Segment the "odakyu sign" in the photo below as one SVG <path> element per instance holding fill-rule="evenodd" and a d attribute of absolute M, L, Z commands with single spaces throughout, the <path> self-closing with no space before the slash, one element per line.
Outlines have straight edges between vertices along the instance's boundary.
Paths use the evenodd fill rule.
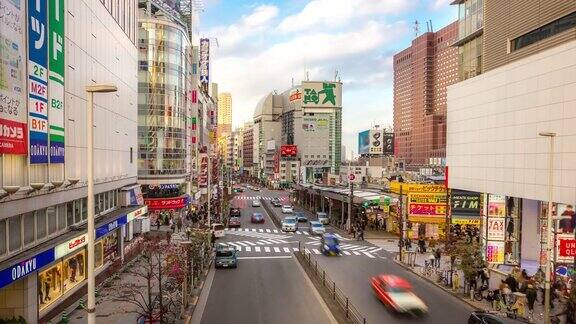
<path fill-rule="evenodd" d="M 55 260 L 55 254 L 54 249 L 50 249 L 34 256 L 24 260 L 8 268 L 4 269 L 0 271 L 0 289 L 10 284 L 23 278 L 49 264 Z"/>

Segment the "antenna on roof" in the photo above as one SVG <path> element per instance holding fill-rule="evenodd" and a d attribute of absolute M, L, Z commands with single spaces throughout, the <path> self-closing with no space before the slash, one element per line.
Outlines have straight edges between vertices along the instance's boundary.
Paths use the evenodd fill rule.
<path fill-rule="evenodd" d="M 338 76 L 339 72 L 336 68 L 335 72 L 334 81 L 337 81 L 338 80 Z"/>
<path fill-rule="evenodd" d="M 415 20 L 413 24 L 413 30 L 416 38 L 418 36 L 419 32 L 419 24 L 418 20 Z"/>
<path fill-rule="evenodd" d="M 306 71 L 306 81 L 309 81 L 309 71 Z"/>
<path fill-rule="evenodd" d="M 291 82 L 291 86 L 294 87 L 294 79 L 292 76 Z"/>
<path fill-rule="evenodd" d="M 433 20 L 429 20 L 430 30 L 432 32 L 433 32 L 432 21 Z"/>

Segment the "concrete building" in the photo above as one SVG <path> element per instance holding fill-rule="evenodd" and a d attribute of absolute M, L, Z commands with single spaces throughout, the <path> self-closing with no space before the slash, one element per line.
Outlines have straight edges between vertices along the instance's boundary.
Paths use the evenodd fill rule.
<path fill-rule="evenodd" d="M 13 71 L 18 77 L 6 80 L 10 86 L 1 88 L 0 92 L 19 106 L 18 116 L 7 114 L 6 99 L 0 105 L 0 128 L 10 125 L 21 130 L 20 135 L 8 138 L 0 135 L 0 318 L 23 317 L 27 323 L 46 322 L 86 284 L 87 156 L 87 101 L 86 86 L 98 83 L 113 83 L 119 88 L 116 93 L 94 94 L 94 162 L 97 274 L 106 269 L 113 260 L 123 257 L 125 247 L 132 238 L 134 221 L 146 214 L 137 185 L 137 97 L 138 93 L 137 10 L 136 1 L 126 1 L 124 6 L 113 11 L 111 2 L 76 0 L 38 1 L 39 6 L 26 6 L 24 1 L 1 1 L 2 11 L 9 10 L 16 25 L 3 20 L 0 24 L 0 37 L 18 46 L 4 46 L 11 57 L 25 58 L 16 65 L 11 61 L 3 61 L 0 70 Z M 39 35 L 24 25 L 32 16 L 46 33 Z M 40 79 L 27 75 L 26 65 L 43 71 L 50 79 Z M 27 48 L 28 37 L 39 39 L 43 34 L 45 39 L 40 49 Z M 35 110 L 40 106 L 46 107 L 48 101 L 60 103 L 47 110 Z M 26 90 L 28 83 L 34 85 L 28 94 Z"/>
<path fill-rule="evenodd" d="M 253 157 L 254 145 L 253 122 L 246 122 L 243 127 L 243 133 L 242 144 L 243 142 L 242 151 L 242 155 L 243 175 L 253 175 Z"/>
<path fill-rule="evenodd" d="M 192 90 L 192 76 L 189 72 L 192 68 L 192 49 L 187 26 L 179 12 L 167 9 L 152 1 L 146 1 L 139 13 L 140 54 L 138 110 L 139 114 L 138 137 L 139 142 L 138 155 L 138 181 L 141 186 L 145 202 L 149 207 L 153 224 L 160 213 L 166 213 L 175 218 L 182 217 L 186 210 L 190 201 L 190 127 L 189 122 L 191 111 L 192 98 L 188 95 Z M 164 45 L 166 38 L 171 40 L 169 46 Z"/>
<path fill-rule="evenodd" d="M 541 219 L 546 219 L 548 195 L 550 140 L 555 142 L 552 191 L 555 215 L 571 215 L 569 205 L 575 206 L 576 200 L 576 96 L 576 3 L 572 1 L 527 0 L 522 2 L 484 1 L 483 58 L 482 74 L 449 87 L 448 96 L 447 162 L 449 169 L 449 183 L 451 188 L 473 191 L 483 194 L 486 205 L 484 224 L 506 224 L 483 234 L 483 242 L 486 248 L 488 261 L 494 263 L 520 264 L 521 268 L 543 265 L 544 250 Z M 561 227 L 555 236 L 557 240 L 575 237 L 569 228 Z M 556 132 L 556 138 L 538 136 L 541 132 Z M 573 263 L 573 258 L 556 258 L 557 263 Z"/>
<path fill-rule="evenodd" d="M 459 80 L 465 80 L 476 76 L 482 73 L 483 67 L 483 51 L 484 13 L 484 4 L 485 0 L 455 0 L 450 4 L 458 6 L 458 36 L 457 41 L 452 45 L 458 47 L 458 72 Z M 528 19 L 531 17 L 523 17 L 523 19 Z M 507 15 L 503 11 L 501 15 Z"/>
<path fill-rule="evenodd" d="M 407 169 L 416 170 L 429 165 L 431 158 L 445 158 L 446 108 L 446 90 L 448 86 L 458 81 L 458 49 L 451 46 L 457 39 L 458 31 L 458 22 L 454 22 L 436 32 L 427 32 L 414 39 L 410 47 L 394 55 L 393 67 L 394 71 L 394 120 L 395 154 L 396 158 L 404 161 Z"/>
<path fill-rule="evenodd" d="M 224 136 L 232 132 L 232 97 L 230 93 L 218 93 L 218 128 L 219 136 Z"/>
<path fill-rule="evenodd" d="M 269 93 L 260 100 L 255 109 L 254 114 L 253 139 L 253 153 L 254 175 L 262 180 L 266 180 L 265 173 L 266 169 L 269 176 L 273 167 L 271 163 L 270 155 L 279 147 L 282 127 L 280 120 L 282 112 L 282 96 L 271 93 Z"/>

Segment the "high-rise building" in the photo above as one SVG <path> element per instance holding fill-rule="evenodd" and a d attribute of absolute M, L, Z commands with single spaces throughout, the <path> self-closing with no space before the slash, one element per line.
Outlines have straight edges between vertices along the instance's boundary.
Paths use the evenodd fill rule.
<path fill-rule="evenodd" d="M 446 90 L 448 86 L 458 81 L 458 49 L 451 46 L 457 39 L 458 27 L 457 21 L 435 32 L 427 32 L 414 39 L 410 47 L 394 55 L 393 63 L 394 75 L 394 121 L 395 157 L 404 162 L 408 169 L 416 170 L 430 165 L 432 160 L 439 160 L 445 157 L 446 109 Z"/>
<path fill-rule="evenodd" d="M 188 117 L 191 112 L 191 98 L 188 94 L 191 90 L 192 49 L 186 24 L 182 23 L 180 13 L 152 1 L 148 1 L 149 5 L 140 9 L 139 16 L 139 74 L 138 129 L 139 152 L 138 165 L 138 181 L 141 185 L 145 202 L 150 208 L 151 222 L 155 223 L 159 213 L 166 213 L 173 217 L 182 217 L 189 201 L 190 154 Z M 166 39 L 170 39 L 170 47 L 165 46 Z M 158 69 L 160 65 L 168 68 Z"/>
<path fill-rule="evenodd" d="M 220 135 L 230 134 L 232 131 L 232 97 L 230 93 L 218 93 L 218 131 Z"/>
<path fill-rule="evenodd" d="M 253 156 L 254 144 L 253 123 L 251 122 L 246 122 L 243 127 L 243 135 L 242 144 L 243 142 L 242 149 L 243 150 L 242 155 L 243 175 L 252 175 L 253 167 L 253 161 L 254 163 Z"/>
<path fill-rule="evenodd" d="M 0 319 L 23 317 L 27 323 L 48 322 L 55 310 L 78 299 L 77 294 L 86 286 L 87 262 L 87 131 L 86 86 L 110 82 L 119 88 L 115 93 L 94 93 L 94 172 L 96 243 L 96 273 L 106 273 L 110 263 L 104 261 L 124 257 L 124 247 L 131 245 L 133 224 L 136 218 L 146 214 L 146 207 L 142 205 L 137 184 L 137 98 L 138 92 L 137 1 L 127 1 L 113 10 L 111 1 L 57 0 L 31 2 L 20 0 L 0 0 L 0 11 L 11 19 L 0 19 L 0 38 L 11 46 L 2 46 L 2 56 L 8 55 L 9 60 L 0 60 L 0 71 L 9 71 L 0 90 L 0 128 L 9 127 L 16 130 L 15 136 L 0 134 Z M 28 74 L 26 66 L 42 73 L 44 80 Z M 25 22 L 34 19 L 39 28 L 33 30 L 26 28 Z M 36 43 L 41 48 L 24 46 L 29 42 L 43 37 L 45 41 Z"/>
<path fill-rule="evenodd" d="M 484 3 L 487 0 L 457 0 L 452 2 L 453 5 L 458 5 L 458 34 L 457 41 L 452 45 L 458 47 L 458 58 L 459 62 L 458 69 L 459 80 L 465 80 L 476 76 L 482 73 L 483 69 L 483 49 L 484 17 Z M 523 17 L 523 19 L 528 19 L 531 17 Z M 508 15 L 502 12 L 501 15 Z"/>

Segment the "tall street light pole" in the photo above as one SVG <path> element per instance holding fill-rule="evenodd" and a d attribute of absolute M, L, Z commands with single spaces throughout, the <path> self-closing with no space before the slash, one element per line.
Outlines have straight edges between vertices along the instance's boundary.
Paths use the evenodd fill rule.
<path fill-rule="evenodd" d="M 549 174 L 548 181 L 548 204 L 547 227 L 547 237 L 545 277 L 545 284 L 544 307 L 545 311 L 544 315 L 545 323 L 550 323 L 550 306 L 551 294 L 550 285 L 551 281 L 552 261 L 551 259 L 553 242 L 552 237 L 552 219 L 553 197 L 553 188 L 554 146 L 554 140 L 557 133 L 549 132 L 542 132 L 538 134 L 544 137 L 548 137 L 550 141 L 549 158 L 549 163 L 548 170 Z"/>
<path fill-rule="evenodd" d="M 93 156 L 93 99 L 94 93 L 108 93 L 117 91 L 117 86 L 110 84 L 93 84 L 95 85 L 86 86 L 85 90 L 87 94 L 87 121 L 86 125 L 87 135 L 87 204 L 88 211 L 87 214 L 87 248 L 88 252 L 87 273 L 88 288 L 87 313 L 87 324 L 96 324 L 95 311 L 95 274 L 94 270 L 95 262 L 95 257 L 94 250 L 95 240 L 94 189 L 94 178 L 93 169 L 94 165 Z"/>

